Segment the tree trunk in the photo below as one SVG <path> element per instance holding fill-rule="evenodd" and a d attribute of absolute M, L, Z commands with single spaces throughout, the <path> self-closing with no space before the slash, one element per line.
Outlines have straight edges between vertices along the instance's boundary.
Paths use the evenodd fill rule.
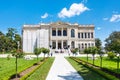
<path fill-rule="evenodd" d="M 37 63 L 38 61 L 38 54 L 37 56 Z"/>
<path fill-rule="evenodd" d="M 100 57 L 100 66 L 102 69 L 102 57 Z"/>
<path fill-rule="evenodd" d="M 16 57 L 16 79 L 17 77 L 17 55 Z"/>
<path fill-rule="evenodd" d="M 93 56 L 93 66 L 94 64 L 94 54 Z"/>
<path fill-rule="evenodd" d="M 88 61 L 88 52 L 87 54 L 87 63 Z"/>
<path fill-rule="evenodd" d="M 119 55 L 117 58 L 117 72 L 119 72 Z"/>

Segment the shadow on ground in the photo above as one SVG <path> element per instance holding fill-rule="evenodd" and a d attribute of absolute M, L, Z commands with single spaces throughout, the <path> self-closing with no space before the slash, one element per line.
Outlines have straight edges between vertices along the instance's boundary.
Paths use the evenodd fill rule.
<path fill-rule="evenodd" d="M 79 76 L 77 72 L 70 72 L 72 73 L 68 73 L 68 75 L 59 75 L 57 76 L 61 78 L 61 80 L 83 80 L 81 76 Z"/>

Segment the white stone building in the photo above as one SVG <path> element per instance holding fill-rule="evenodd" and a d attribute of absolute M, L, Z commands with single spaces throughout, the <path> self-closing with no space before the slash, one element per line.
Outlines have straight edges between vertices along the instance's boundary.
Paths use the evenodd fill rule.
<path fill-rule="evenodd" d="M 43 23 L 36 25 L 23 25 L 23 34 L 22 32 L 23 38 L 22 37 L 23 41 L 23 51 L 26 53 L 33 53 L 35 47 L 39 47 L 38 48 L 42 47 L 49 48 L 51 47 L 53 51 L 56 51 L 60 49 L 63 51 L 66 51 L 64 50 L 68 48 L 70 49 L 75 48 L 79 48 L 81 50 L 86 49 L 84 48 L 90 47 L 95 45 L 95 41 L 94 34 L 95 34 L 94 29 L 94 25 L 80 25 L 76 23 L 77 24 L 73 24 L 61 22 L 54 22 L 56 23 L 44 24 Z"/>

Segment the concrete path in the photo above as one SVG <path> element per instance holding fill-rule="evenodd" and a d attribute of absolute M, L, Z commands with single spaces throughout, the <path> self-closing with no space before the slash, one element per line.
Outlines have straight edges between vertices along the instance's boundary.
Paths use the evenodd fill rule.
<path fill-rule="evenodd" d="M 58 54 L 55 58 L 55 61 L 54 61 L 52 66 L 50 70 L 46 79 L 47 80 L 84 80 L 82 78 L 77 72 L 70 64 L 64 57 L 64 56 L 59 54 L 59 56 Z"/>

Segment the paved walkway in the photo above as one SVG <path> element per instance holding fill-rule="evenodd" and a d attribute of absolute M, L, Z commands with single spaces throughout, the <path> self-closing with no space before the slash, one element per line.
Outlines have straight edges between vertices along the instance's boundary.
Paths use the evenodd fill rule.
<path fill-rule="evenodd" d="M 54 61 L 52 66 L 46 79 L 47 80 L 84 80 L 82 78 L 77 72 L 70 64 L 64 57 L 63 55 L 58 55 L 55 57 L 55 61 Z"/>

